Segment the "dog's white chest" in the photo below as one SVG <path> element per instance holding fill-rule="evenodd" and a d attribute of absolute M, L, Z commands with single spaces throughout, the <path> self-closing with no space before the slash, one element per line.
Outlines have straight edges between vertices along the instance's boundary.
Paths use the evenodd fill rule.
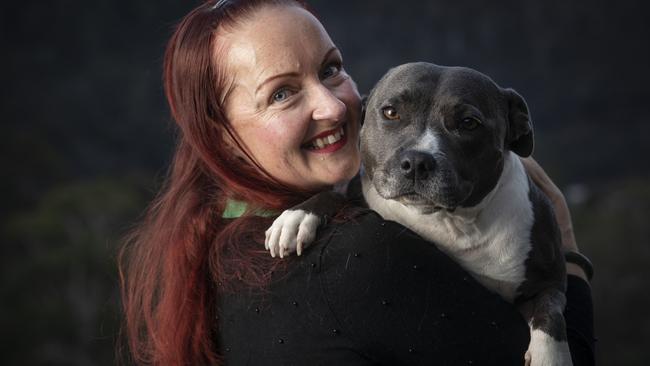
<path fill-rule="evenodd" d="M 480 204 L 471 208 L 460 208 L 452 213 L 443 210 L 430 214 L 423 215 L 416 210 L 393 200 L 386 200 L 380 197 L 369 182 L 364 182 L 364 196 L 370 207 L 388 220 L 396 221 L 436 244 L 443 251 L 452 257 L 484 285 L 510 301 L 514 300 L 517 288 L 525 279 L 525 261 L 531 249 L 530 235 L 534 219 L 532 205 L 528 197 L 528 180 L 522 164 L 514 154 L 510 154 L 506 159 L 503 172 L 496 187 Z"/>

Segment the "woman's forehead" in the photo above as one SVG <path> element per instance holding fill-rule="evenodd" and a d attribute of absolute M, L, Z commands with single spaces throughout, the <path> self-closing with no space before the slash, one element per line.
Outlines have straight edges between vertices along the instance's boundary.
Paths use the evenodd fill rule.
<path fill-rule="evenodd" d="M 323 45 L 331 45 L 332 41 L 320 22 L 310 13 L 304 9 L 296 6 L 277 5 L 275 6 L 267 6 L 259 9 L 242 21 L 222 32 L 217 32 L 217 42 L 223 41 L 228 48 L 234 48 L 238 46 L 254 48 L 259 56 L 276 56 L 283 53 L 295 53 L 302 50 L 309 51 Z"/>
<path fill-rule="evenodd" d="M 318 66 L 323 60 L 324 56 L 334 45 L 329 36 L 316 18 L 304 9 L 294 6 L 275 6 L 263 8 L 236 26 L 222 32 L 217 32 L 215 51 L 219 60 L 225 61 L 228 76 L 236 78 L 234 84 L 239 84 L 246 79 L 251 83 L 258 83 L 275 74 L 289 72 L 301 72 L 303 68 L 314 64 Z"/>

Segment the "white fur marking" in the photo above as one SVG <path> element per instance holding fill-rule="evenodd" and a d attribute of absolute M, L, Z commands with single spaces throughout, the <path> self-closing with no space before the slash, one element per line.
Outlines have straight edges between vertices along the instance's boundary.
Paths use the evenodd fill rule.
<path fill-rule="evenodd" d="M 531 339 L 528 350 L 526 351 L 525 360 L 526 365 L 537 366 L 571 366 L 572 362 L 567 341 L 559 342 L 546 333 L 538 329 L 531 331 Z"/>
<path fill-rule="evenodd" d="M 277 218 L 276 218 L 271 226 L 265 233 L 265 247 L 274 258 L 278 254 L 281 258 L 296 251 L 298 255 L 301 255 L 303 247 L 311 243 L 315 238 L 316 232 L 321 220 L 317 215 L 301 210 L 286 210 Z"/>
<path fill-rule="evenodd" d="M 427 129 L 425 133 L 422 135 L 413 148 L 414 150 L 419 151 L 426 152 L 430 154 L 435 154 L 440 150 L 440 146 L 438 137 L 431 131 Z"/>

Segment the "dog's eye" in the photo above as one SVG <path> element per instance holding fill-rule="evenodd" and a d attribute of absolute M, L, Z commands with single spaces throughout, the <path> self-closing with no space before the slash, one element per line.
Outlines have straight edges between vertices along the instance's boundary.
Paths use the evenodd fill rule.
<path fill-rule="evenodd" d="M 458 126 L 462 129 L 470 131 L 475 129 L 481 125 L 481 121 L 476 118 L 472 117 L 466 117 L 461 120 Z"/>
<path fill-rule="evenodd" d="M 400 118 L 400 117 L 397 111 L 394 107 L 389 106 L 387 107 L 382 108 L 382 112 L 385 117 L 390 120 L 396 120 Z"/>

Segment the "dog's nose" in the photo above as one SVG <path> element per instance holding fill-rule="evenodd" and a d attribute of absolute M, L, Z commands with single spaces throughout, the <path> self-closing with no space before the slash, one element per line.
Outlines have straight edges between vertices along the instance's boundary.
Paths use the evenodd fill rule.
<path fill-rule="evenodd" d="M 400 168 L 405 178 L 410 179 L 427 179 L 430 173 L 434 171 L 436 167 L 436 162 L 433 156 L 425 152 L 410 150 L 403 153 L 400 163 Z"/>

